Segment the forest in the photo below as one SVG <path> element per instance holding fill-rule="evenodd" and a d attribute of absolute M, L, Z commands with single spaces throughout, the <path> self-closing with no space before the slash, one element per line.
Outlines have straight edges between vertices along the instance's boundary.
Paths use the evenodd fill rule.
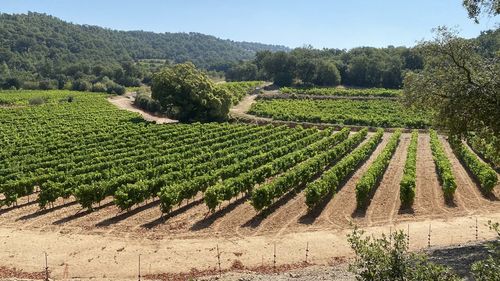
<path fill-rule="evenodd" d="M 153 73 L 166 65 L 190 61 L 199 68 L 225 78 L 229 81 L 248 81 L 263 80 L 272 81 L 279 86 L 328 86 L 343 85 L 361 87 L 401 88 L 405 74 L 409 71 L 423 69 L 423 58 L 415 48 L 389 46 L 385 48 L 361 47 L 350 49 L 317 49 L 307 46 L 291 49 L 283 46 L 231 41 L 197 33 L 157 33 L 141 31 L 117 31 L 96 26 L 72 24 L 52 16 L 38 13 L 22 14 L 0 14 L 0 87 L 7 89 L 15 88 L 34 89 L 61 89 L 115 93 L 120 94 L 124 92 L 123 86 L 134 86 L 151 83 Z M 483 32 L 476 40 L 480 48 L 479 52 L 485 56 L 494 56 L 494 51 L 500 48 L 500 31 L 497 29 Z"/>
<path fill-rule="evenodd" d="M 397 89 L 402 87 L 404 76 L 410 71 L 421 70 L 424 66 L 424 59 L 418 46 L 413 48 L 389 46 L 385 48 L 359 47 L 348 50 L 334 49 L 315 49 L 310 46 L 296 48 L 289 52 L 275 52 L 263 51 L 258 53 L 253 61 L 246 61 L 232 67 L 226 72 L 226 80 L 272 80 L 279 86 L 331 86 L 342 85 L 358 87 L 373 87 Z M 495 57 L 495 53 L 500 47 L 500 29 L 483 31 L 479 37 L 470 40 L 476 42 L 479 47 L 476 51 L 483 57 Z"/>
<path fill-rule="evenodd" d="M 26 14 L 0 14 L 0 84 L 3 88 L 50 89 L 64 89 L 102 91 L 103 87 L 108 88 L 117 83 L 123 86 L 137 86 L 142 83 L 149 83 L 152 73 L 164 65 L 190 61 L 200 68 L 218 71 L 226 69 L 230 63 L 252 59 L 257 51 L 288 51 L 288 47 L 245 42 L 235 42 L 197 33 L 158 33 L 139 31 L 118 31 L 95 26 L 73 24 L 49 15 L 36 13 Z"/>

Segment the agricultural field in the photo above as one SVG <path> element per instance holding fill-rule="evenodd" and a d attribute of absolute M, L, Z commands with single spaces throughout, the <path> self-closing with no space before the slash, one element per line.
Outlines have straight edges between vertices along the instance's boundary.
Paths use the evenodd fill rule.
<path fill-rule="evenodd" d="M 258 87 L 262 86 L 265 82 L 261 81 L 246 81 L 244 82 L 229 82 L 221 83 L 217 84 L 217 86 L 225 89 L 230 92 L 233 98 L 233 104 L 236 104 L 243 99 L 246 95 L 250 93 Z"/>
<path fill-rule="evenodd" d="M 395 89 L 374 88 L 358 89 L 347 88 L 331 87 L 324 87 L 302 88 L 283 87 L 279 91 L 285 94 L 312 95 L 325 96 L 329 96 L 364 97 L 402 97 L 402 91 Z"/>
<path fill-rule="evenodd" d="M 320 123 L 328 123 L 342 125 L 353 125 L 379 127 L 388 127 L 395 128 L 399 127 L 414 128 L 428 128 L 431 124 L 430 112 L 423 110 L 409 109 L 397 100 L 380 99 L 370 100 L 359 100 L 346 99 L 324 100 L 298 99 L 257 99 L 257 102 L 253 104 L 249 112 L 257 116 L 271 118 L 277 120 L 305 122 Z"/>
<path fill-rule="evenodd" d="M 8 229 L 23 229 L 24 239 L 43 239 L 35 232 L 63 233 L 56 248 L 63 252 L 86 243 L 92 244 L 93 235 L 103 235 L 102 243 L 117 243 L 108 237 L 125 237 L 128 247 L 135 250 L 136 236 L 153 240 L 169 238 L 164 247 L 190 253 L 192 261 L 176 261 L 177 269 L 208 264 L 198 243 L 217 243 L 218 239 L 245 238 L 248 243 L 235 245 L 221 244 L 239 253 L 237 258 L 248 264 L 259 264 L 258 256 L 264 240 L 270 237 L 289 237 L 286 241 L 314 243 L 314 233 L 347 230 L 352 223 L 378 231 L 387 225 L 412 223 L 412 227 L 420 229 L 423 221 L 434 220 L 458 221 L 462 229 L 463 217 L 496 214 L 500 206 L 497 174 L 466 146 L 451 145 L 444 137 L 434 133 L 409 133 L 360 130 L 352 131 L 347 128 L 340 130 L 267 125 L 263 126 L 225 123 L 161 124 L 144 121 L 138 114 L 119 109 L 107 100 L 108 95 L 65 91 L 5 91 L 0 93 L 0 138 L 2 149 L 0 156 L 0 223 L 5 234 Z M 122 265 L 111 262 L 114 249 L 100 251 L 96 270 L 102 270 L 102 263 L 111 268 Z M 331 256 L 331 248 L 326 248 L 316 254 L 318 262 Z M 292 253 L 283 256 L 286 262 L 294 262 L 298 258 Z M 62 255 L 59 260 L 76 262 L 79 258 Z M 12 245 L 29 255 L 34 253 L 20 245 Z M 349 253 L 345 244 L 336 248 L 339 253 Z M 36 268 L 37 262 L 30 262 L 26 268 Z M 449 243 L 445 239 L 437 238 L 436 243 Z M 20 255 L 11 260 L 20 262 L 24 257 Z M 149 251 L 147 246 L 140 244 L 141 251 Z M 133 259 L 132 252 L 122 254 Z M 85 252 L 95 258 L 97 252 Z M 166 263 L 158 263 L 155 267 L 162 268 Z M 435 229 L 437 237 L 442 229 Z M 485 170 L 490 176 L 484 179 Z"/>

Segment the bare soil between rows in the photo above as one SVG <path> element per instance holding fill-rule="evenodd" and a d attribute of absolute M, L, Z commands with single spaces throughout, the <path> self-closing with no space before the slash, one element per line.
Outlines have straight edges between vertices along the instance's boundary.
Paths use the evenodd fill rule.
<path fill-rule="evenodd" d="M 277 265 L 296 264 L 304 261 L 306 246 L 309 251 L 310 262 L 317 264 L 329 264 L 335 259 L 349 257 L 352 253 L 346 240 L 346 236 L 356 224 L 371 234 L 378 235 L 399 229 L 410 233 L 410 246 L 413 250 L 424 248 L 428 245 L 429 228 L 431 233 L 431 246 L 443 246 L 494 238 L 495 234 L 489 231 L 486 225 L 488 220 L 500 221 L 499 186 L 491 196 L 482 194 L 477 185 L 453 154 L 446 141 L 442 140 L 453 167 L 458 186 L 454 202 L 445 202 L 433 163 L 428 134 L 420 134 L 417 159 L 417 191 L 413 209 L 400 209 L 399 187 L 410 135 L 404 133 L 386 172 L 367 209 L 363 213 L 356 209 L 354 188 L 357 181 L 387 143 L 390 134 L 386 132 L 382 142 L 371 156 L 323 206 L 310 212 L 305 204 L 303 191 L 289 194 L 279 200 L 266 214 L 257 214 L 244 196 L 226 203 L 214 213 L 209 213 L 200 193 L 194 200 L 184 203 L 168 215 L 162 218 L 157 200 L 146 202 L 128 212 L 120 212 L 110 197 L 92 212 L 83 209 L 73 199 L 57 201 L 53 209 L 39 210 L 33 196 L 22 198 L 17 207 L 0 208 L 0 243 L 3 249 L 0 253 L 0 265 L 38 273 L 43 267 L 43 253 L 48 252 L 53 275 L 59 278 L 105 278 L 111 276 L 124 280 L 136 278 L 137 258 L 141 254 L 145 272 L 152 274 L 187 272 L 194 268 L 198 270 L 206 270 L 217 266 L 217 244 L 221 252 L 221 268 L 228 269 L 237 261 L 248 267 L 273 264 L 273 252 L 276 244 Z"/>

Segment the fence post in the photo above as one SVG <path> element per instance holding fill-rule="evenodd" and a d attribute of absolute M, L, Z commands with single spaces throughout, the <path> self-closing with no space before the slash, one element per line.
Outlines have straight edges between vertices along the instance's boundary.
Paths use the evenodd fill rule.
<path fill-rule="evenodd" d="M 428 239 L 428 246 L 430 249 L 431 245 L 431 223 L 429 223 Z"/>
<path fill-rule="evenodd" d="M 475 231 L 475 236 L 477 242 L 478 239 L 478 220 L 476 216 L 475 222 L 475 226 L 476 230 Z"/>
<path fill-rule="evenodd" d="M 48 264 L 48 256 L 46 252 L 44 252 L 45 258 L 45 281 L 49 281 L 49 277 Z"/>
<path fill-rule="evenodd" d="M 219 277 L 221 277 L 221 267 L 220 254 L 219 247 L 217 243 L 217 251 L 218 265 L 219 273 Z"/>
<path fill-rule="evenodd" d="M 140 281 L 141 279 L 141 254 L 139 254 L 138 259 L 138 280 Z"/>
<path fill-rule="evenodd" d="M 273 267 L 275 271 L 276 268 L 276 242 L 274 242 L 274 246 L 273 261 Z"/>
<path fill-rule="evenodd" d="M 407 246 L 409 250 L 410 247 L 410 226 L 408 223 L 407 236 Z"/>
<path fill-rule="evenodd" d="M 305 263 L 308 263 L 308 255 L 309 251 L 308 244 L 310 243 L 307 242 L 306 246 L 306 250 Z"/>

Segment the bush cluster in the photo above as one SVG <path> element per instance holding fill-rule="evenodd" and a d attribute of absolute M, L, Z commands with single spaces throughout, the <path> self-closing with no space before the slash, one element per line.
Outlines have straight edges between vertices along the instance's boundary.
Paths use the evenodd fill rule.
<path fill-rule="evenodd" d="M 441 182 L 443 191 L 447 200 L 452 198 L 457 187 L 456 184 L 455 178 L 452 172 L 451 164 L 445 152 L 443 147 L 438 138 L 437 131 L 430 129 L 430 143 L 434 161 L 438 172 L 439 178 Z"/>
<path fill-rule="evenodd" d="M 415 195 L 416 181 L 416 167 L 417 153 L 418 135 L 418 131 L 414 130 L 411 136 L 411 140 L 409 146 L 407 150 L 407 156 L 406 160 L 402 179 L 400 183 L 400 199 L 403 206 L 411 206 L 413 203 Z"/>
<path fill-rule="evenodd" d="M 489 165 L 483 162 L 471 151 L 463 144 L 461 140 L 453 136 L 450 140 L 450 144 L 451 144 L 454 152 L 460 160 L 464 163 L 468 170 L 472 173 L 479 183 L 483 191 L 487 192 L 491 192 L 496 185 L 498 180 L 496 173 Z"/>

